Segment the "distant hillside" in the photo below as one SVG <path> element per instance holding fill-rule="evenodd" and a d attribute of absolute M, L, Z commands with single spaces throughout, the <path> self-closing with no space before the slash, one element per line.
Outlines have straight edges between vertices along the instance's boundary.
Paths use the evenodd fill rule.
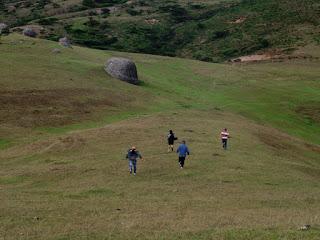
<path fill-rule="evenodd" d="M 258 52 L 272 51 L 289 52 L 299 46 L 311 43 L 320 44 L 320 4 L 318 0 L 273 0 L 211 1 L 157 0 L 153 1 L 143 0 L 69 0 L 65 1 L 59 0 L 27 0 L 23 1 L 11 0 L 5 0 L 0 3 L 0 22 L 4 22 L 13 27 L 37 24 L 42 26 L 41 36 L 48 39 L 55 40 L 67 34 L 75 43 L 94 48 L 184 57 L 207 61 L 218 62 Z"/>

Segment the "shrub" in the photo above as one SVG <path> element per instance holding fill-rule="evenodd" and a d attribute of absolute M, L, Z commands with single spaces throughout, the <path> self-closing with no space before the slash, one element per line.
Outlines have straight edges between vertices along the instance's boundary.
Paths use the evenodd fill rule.
<path fill-rule="evenodd" d="M 228 30 L 224 30 L 222 31 L 215 31 L 211 37 L 211 40 L 214 40 L 227 37 L 229 35 L 229 31 Z"/>
<path fill-rule="evenodd" d="M 82 0 L 82 5 L 88 7 L 95 7 L 95 1 L 93 0 Z"/>
<path fill-rule="evenodd" d="M 100 25 L 100 22 L 96 20 L 92 17 L 89 17 L 89 20 L 84 24 L 86 25 L 88 25 L 86 26 L 93 28 L 91 27 L 96 27 Z"/>
<path fill-rule="evenodd" d="M 52 7 L 56 9 L 62 7 L 57 3 L 55 2 L 52 4 L 54 6 Z"/>
<path fill-rule="evenodd" d="M 177 4 L 167 4 L 169 5 L 164 5 L 159 7 L 160 12 L 165 13 L 169 13 L 172 20 L 177 23 L 183 22 L 191 19 L 191 17 L 186 9 Z"/>
<path fill-rule="evenodd" d="M 126 12 L 132 16 L 141 15 L 141 11 L 138 11 L 133 8 L 130 8 L 126 9 Z"/>
<path fill-rule="evenodd" d="M 58 19 L 53 17 L 51 18 L 43 18 L 38 20 L 38 23 L 42 25 L 51 25 L 57 22 L 58 20 Z"/>

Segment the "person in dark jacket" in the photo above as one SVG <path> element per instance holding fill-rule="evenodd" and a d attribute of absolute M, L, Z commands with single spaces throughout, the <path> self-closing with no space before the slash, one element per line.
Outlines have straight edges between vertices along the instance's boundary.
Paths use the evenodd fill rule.
<path fill-rule="evenodd" d="M 137 165 L 137 160 L 139 157 L 142 161 L 142 157 L 138 150 L 137 152 L 135 145 L 134 147 L 133 145 L 130 150 L 129 148 L 127 155 L 126 156 L 127 160 L 128 158 L 129 164 L 129 171 L 131 175 L 133 170 L 134 175 L 136 175 Z"/>
<path fill-rule="evenodd" d="M 187 155 L 190 155 L 190 153 L 185 141 L 183 140 L 181 144 L 179 146 L 177 150 L 177 152 L 179 155 L 179 164 L 181 169 L 183 169 L 185 160 Z"/>
<path fill-rule="evenodd" d="M 177 140 L 177 139 L 174 134 L 172 130 L 170 130 L 168 136 L 167 135 L 168 145 L 168 151 L 169 153 L 171 149 L 172 153 L 174 149 L 174 141 Z"/>

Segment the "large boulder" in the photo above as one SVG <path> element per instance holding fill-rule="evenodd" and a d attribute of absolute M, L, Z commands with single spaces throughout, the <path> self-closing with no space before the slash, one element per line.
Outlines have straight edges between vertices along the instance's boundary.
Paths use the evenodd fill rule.
<path fill-rule="evenodd" d="M 24 27 L 23 34 L 24 35 L 30 37 L 36 37 L 37 36 L 37 32 L 31 28 L 30 27 L 26 27 L 25 29 Z"/>
<path fill-rule="evenodd" d="M 115 78 L 117 78 L 123 81 L 125 81 L 132 84 L 138 84 L 139 82 L 136 66 L 134 62 L 128 59 L 124 58 L 119 58 L 113 57 L 115 58 L 110 58 L 105 65 L 105 71 L 110 75 Z"/>
<path fill-rule="evenodd" d="M 61 38 L 59 39 L 59 43 L 61 46 L 71 48 L 71 44 L 70 40 L 66 37 Z"/>
<path fill-rule="evenodd" d="M 8 31 L 8 25 L 4 23 L 0 23 L 0 34 L 4 33 Z"/>

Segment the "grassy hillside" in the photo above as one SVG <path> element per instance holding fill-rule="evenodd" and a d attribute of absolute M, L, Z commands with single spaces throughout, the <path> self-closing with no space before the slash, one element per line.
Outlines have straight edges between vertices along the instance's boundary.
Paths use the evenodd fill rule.
<path fill-rule="evenodd" d="M 287 62 L 231 65 L 207 63 L 183 59 L 137 54 L 129 54 L 76 47 L 72 49 L 61 49 L 61 54 L 53 54 L 52 50 L 59 47 L 55 42 L 10 35 L 2 38 L 0 68 L 0 202 L 0 236 L 5 239 L 232 239 L 317 239 L 320 233 L 319 213 L 320 207 L 319 177 L 320 173 L 319 150 L 319 60 L 297 59 Z M 141 85 L 133 86 L 109 77 L 103 70 L 103 63 L 111 56 L 128 56 L 137 63 Z M 172 128 L 180 139 L 186 139 L 192 153 L 183 171 L 178 168 L 175 153 L 166 153 L 166 132 Z M 139 163 L 137 177 L 129 176 L 124 155 L 130 144 L 135 144 L 142 152 L 145 159 Z M 230 141 L 230 151 L 222 151 L 218 134 L 223 127 L 228 127 L 233 137 Z M 319 48 L 311 47 L 299 50 L 319 56 Z M 306 232 L 297 230 L 304 224 L 311 224 L 311 230 Z"/>
<path fill-rule="evenodd" d="M 112 1 L 76 0 L 61 1 L 57 0 L 35 1 L 37 0 L 19 1 L 7 0 L 3 4 L 0 20 L 6 22 L 12 26 L 23 26 L 29 24 L 34 24 L 43 26 L 42 36 L 56 41 L 61 36 L 68 35 L 75 43 L 95 48 L 132 52 L 148 53 L 160 55 L 177 56 L 190 58 L 212 62 L 218 62 L 257 52 L 272 51 L 290 53 L 294 48 L 312 43 L 319 44 L 320 38 L 319 18 L 320 6 L 317 0 L 271 0 L 267 1 L 259 0 L 196 1 L 170 0 L 152 1 L 140 0 L 128 1 L 116 0 Z"/>
<path fill-rule="evenodd" d="M 209 109 L 231 110 L 262 123 L 270 125 L 295 136 L 301 137 L 310 142 L 320 143 L 317 134 L 319 126 L 319 84 L 318 77 L 320 73 L 318 60 L 302 60 L 296 59 L 286 62 L 233 65 L 214 64 L 182 59 L 100 51 L 83 48 L 63 49 L 61 54 L 52 53 L 53 49 L 59 47 L 55 42 L 46 41 L 21 37 L 17 35 L 11 35 L 4 38 L 0 47 L 3 56 L 0 60 L 3 67 L 1 74 L 1 88 L 4 96 L 2 102 L 7 106 L 12 105 L 6 118 L 17 119 L 15 126 L 21 126 L 19 120 L 26 122 L 32 127 L 61 126 L 93 119 L 102 121 L 132 112 L 145 113 L 176 109 Z M 140 78 L 143 82 L 142 87 L 134 87 L 110 78 L 103 70 L 103 65 L 109 56 L 128 56 L 134 59 L 138 66 Z M 77 109 L 88 108 L 88 112 L 68 112 Z M 27 109 L 20 104 L 36 107 L 26 114 Z M 18 119 L 16 114 L 25 115 L 26 119 Z M 49 106 L 53 106 L 49 115 L 45 109 Z M 312 51 L 315 56 L 319 55 L 316 47 Z M 48 100 L 41 101 L 42 97 L 53 96 Z M 41 122 L 38 116 L 49 117 Z M 51 123 L 53 117 L 56 121 Z M 76 119 L 71 118 L 76 114 Z"/>

